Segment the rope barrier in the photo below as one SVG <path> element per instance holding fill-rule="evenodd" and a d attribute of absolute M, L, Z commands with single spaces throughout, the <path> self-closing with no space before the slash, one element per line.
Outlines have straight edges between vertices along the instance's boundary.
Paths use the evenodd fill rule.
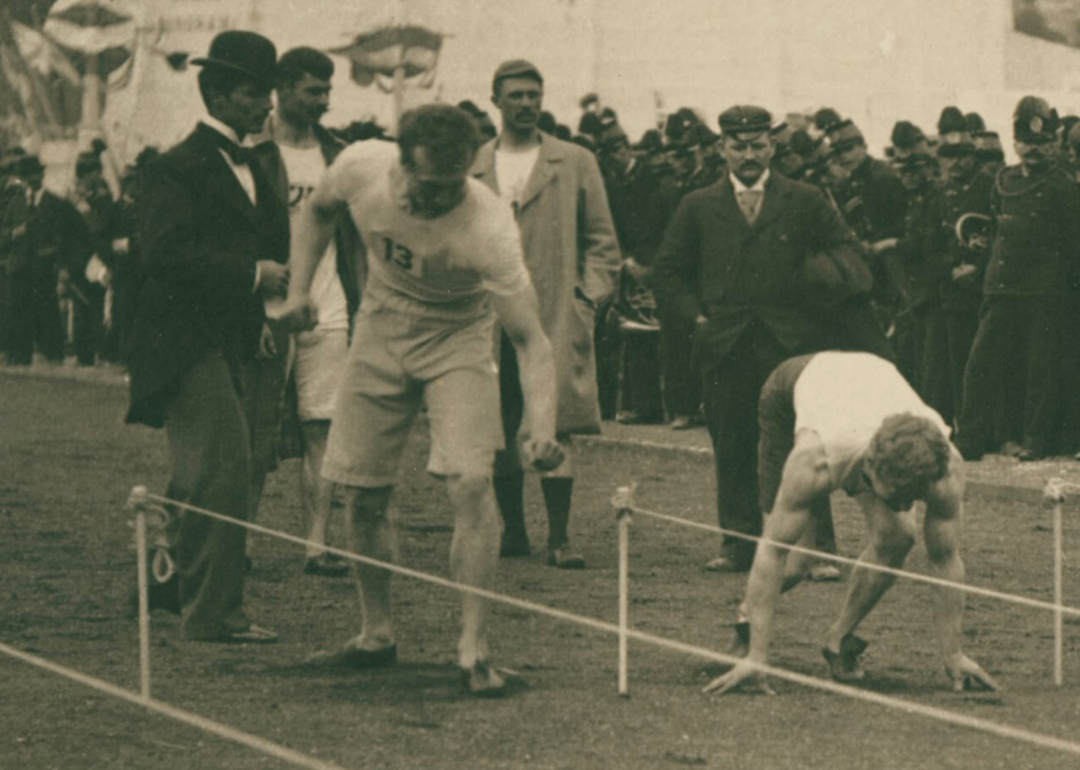
<path fill-rule="evenodd" d="M 199 715 L 141 695 L 100 679 L 1 643 L 0 652 L 23 662 L 66 678 L 103 693 L 142 707 L 154 712 L 213 734 L 225 739 L 256 750 L 296 766 L 310 770 L 345 770 L 342 766 L 308 756 L 260 737 L 249 734 Z"/>
<path fill-rule="evenodd" d="M 955 588 L 971 594 L 991 598 L 1039 609 L 1052 611 L 1080 617 L 1080 609 L 998 591 L 891 567 L 863 562 L 856 559 L 757 536 L 741 533 L 715 526 L 634 506 L 627 509 L 632 513 L 692 528 L 739 538 L 754 542 L 773 546 L 843 564 L 855 566 L 942 587 Z"/>
<path fill-rule="evenodd" d="M 425 582 L 478 596 L 489 600 L 617 636 L 623 633 L 627 638 L 665 649 L 728 665 L 735 665 L 744 659 L 702 647 L 607 622 L 458 582 L 333 547 L 325 547 L 327 551 L 352 561 L 366 564 Z M 753 667 L 766 675 L 830 693 L 840 695 L 986 733 L 1080 756 L 1080 743 L 1039 733 L 1028 729 L 995 722 L 885 695 L 767 665 L 754 663 Z M 298 544 L 307 545 L 311 542 L 303 538 L 147 492 L 142 488 L 136 488 L 133 497 L 170 505 L 242 527 L 255 532 Z M 126 693 L 128 697 L 141 702 L 134 694 Z"/>

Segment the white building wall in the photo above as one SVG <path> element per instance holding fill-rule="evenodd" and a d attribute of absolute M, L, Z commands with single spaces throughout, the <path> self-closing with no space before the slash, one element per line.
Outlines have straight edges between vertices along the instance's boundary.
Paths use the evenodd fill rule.
<path fill-rule="evenodd" d="M 328 49 L 391 20 L 420 24 L 446 36 L 434 88 L 409 92 L 405 104 L 470 99 L 495 115 L 489 100 L 491 74 L 503 59 L 530 58 L 546 76 L 546 106 L 563 122 L 576 128 L 579 97 L 594 90 L 617 112 L 632 138 L 657 123 L 657 115 L 685 105 L 697 108 L 715 129 L 717 114 L 732 103 L 753 102 L 766 106 L 777 116 L 827 105 L 856 120 L 877 150 L 886 144 L 895 120 L 908 119 L 933 132 L 939 112 L 947 103 L 978 112 L 1009 141 L 1012 107 L 1025 92 L 1044 95 L 1063 112 L 1080 110 L 1080 51 L 1012 33 L 1011 0 L 689 0 L 271 0 L 145 0 L 168 15 L 229 10 L 229 16 L 270 36 L 281 51 L 300 44 Z M 186 133 L 200 112 L 192 72 L 171 73 L 158 59 L 156 75 L 132 83 L 141 93 L 114 94 L 107 125 L 111 133 L 134 129 L 132 142 L 116 142 L 128 157 L 147 141 L 167 144 Z M 338 56 L 331 113 L 323 120 L 333 126 L 372 116 L 389 125 L 394 101 L 373 87 L 364 89 L 350 82 L 348 61 Z M 179 35 L 195 56 L 204 54 L 212 33 Z"/>

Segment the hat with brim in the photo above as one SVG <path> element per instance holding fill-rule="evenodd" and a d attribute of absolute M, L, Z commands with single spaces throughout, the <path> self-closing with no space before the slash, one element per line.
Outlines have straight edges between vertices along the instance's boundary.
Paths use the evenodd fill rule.
<path fill-rule="evenodd" d="M 826 133 L 832 153 L 841 153 L 861 145 L 865 145 L 865 138 L 857 126 L 849 118 L 831 125 Z"/>
<path fill-rule="evenodd" d="M 913 151 L 900 158 L 895 158 L 893 164 L 898 171 L 911 171 L 935 164 L 935 157 L 927 151 Z"/>
<path fill-rule="evenodd" d="M 1005 156 L 1003 147 L 998 132 L 986 131 L 974 134 L 973 138 L 976 156 L 981 160 L 1004 160 Z"/>
<path fill-rule="evenodd" d="M 940 135 L 937 150 L 937 154 L 942 157 L 959 157 L 974 153 L 975 146 L 971 136 L 967 131 L 950 131 Z"/>
<path fill-rule="evenodd" d="M 535 65 L 528 61 L 523 59 L 517 59 L 504 62 L 498 66 L 493 77 L 492 86 L 494 91 L 498 83 L 503 80 L 513 78 L 531 78 L 543 86 L 543 78 L 539 70 Z"/>
<path fill-rule="evenodd" d="M 721 134 L 726 137 L 743 138 L 770 132 L 772 128 L 772 116 L 768 111 L 761 107 L 750 105 L 736 105 L 726 110 L 719 115 L 718 121 Z"/>
<path fill-rule="evenodd" d="M 230 30 L 218 34 L 211 43 L 207 57 L 192 59 L 192 64 L 208 68 L 214 67 L 227 70 L 250 77 L 261 85 L 272 86 L 275 77 L 277 56 L 274 44 L 268 39 L 254 32 L 239 30 Z"/>
<path fill-rule="evenodd" d="M 1014 112 L 1014 137 L 1016 141 L 1028 144 L 1045 144 L 1056 140 L 1059 121 L 1056 110 L 1053 110 L 1045 100 L 1034 96 L 1026 96 L 1020 100 Z"/>

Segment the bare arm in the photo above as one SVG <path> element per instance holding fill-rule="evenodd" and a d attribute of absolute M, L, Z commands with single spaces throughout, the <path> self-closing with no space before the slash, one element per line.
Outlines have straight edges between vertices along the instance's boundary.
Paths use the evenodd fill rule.
<path fill-rule="evenodd" d="M 764 537 L 780 543 L 795 544 L 810 524 L 810 505 L 818 496 L 828 493 L 831 483 L 823 449 L 816 435 L 808 431 L 798 434 L 794 447 L 785 464 L 781 483 L 773 510 L 766 515 Z M 759 676 L 752 664 L 767 664 L 776 602 L 781 591 L 789 550 L 780 546 L 762 543 L 758 547 L 748 581 L 746 595 L 740 611 L 750 624 L 750 645 L 745 661 L 709 684 L 704 691 L 724 693 Z"/>
<path fill-rule="evenodd" d="M 554 359 L 551 345 L 540 324 L 537 299 L 531 284 L 519 291 L 508 295 L 492 295 L 493 306 L 503 329 L 514 346 L 518 358 L 525 411 L 523 424 L 526 428 L 525 452 L 528 459 L 540 470 L 552 470 L 561 463 L 562 453 L 555 440 L 556 408 L 556 395 Z"/>
<path fill-rule="evenodd" d="M 935 577 L 955 582 L 964 582 L 964 566 L 959 553 L 959 545 L 962 516 L 962 502 L 965 483 L 962 457 L 954 449 L 950 457 L 950 473 L 932 487 L 927 497 L 924 530 L 930 570 Z M 945 668 L 953 683 L 955 689 L 961 690 L 973 685 L 995 690 L 999 687 L 978 665 L 965 656 L 961 649 L 964 596 L 962 590 L 944 586 L 933 586 L 933 616 Z"/>
<path fill-rule="evenodd" d="M 317 313 L 309 294 L 314 273 L 332 238 L 336 219 L 345 203 L 335 196 L 325 183 L 316 188 L 300 213 L 298 222 L 292 233 L 288 295 L 281 316 L 282 321 L 294 330 L 312 329 L 317 322 Z"/>

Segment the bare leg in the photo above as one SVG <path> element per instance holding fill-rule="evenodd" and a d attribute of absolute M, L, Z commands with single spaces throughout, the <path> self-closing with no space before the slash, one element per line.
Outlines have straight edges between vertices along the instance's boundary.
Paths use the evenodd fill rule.
<path fill-rule="evenodd" d="M 359 554 L 384 561 L 396 561 L 398 553 L 395 522 L 389 511 L 389 502 L 393 487 L 368 488 L 350 487 L 348 497 L 350 546 Z M 395 644 L 390 602 L 390 573 L 384 569 L 364 564 L 357 564 L 356 571 L 362 617 L 361 632 L 350 645 L 358 649 L 377 650 Z"/>
<path fill-rule="evenodd" d="M 307 539 L 325 546 L 327 541 L 327 530 L 333 497 L 334 483 L 321 477 L 320 473 L 329 430 L 329 421 L 306 421 L 301 425 L 304 441 L 304 455 L 301 466 L 301 499 L 308 523 Z M 324 550 L 308 544 L 305 555 L 310 558 L 320 555 Z"/>
<path fill-rule="evenodd" d="M 900 513 L 890 511 L 876 498 L 862 504 L 870 531 L 870 542 L 859 558 L 860 563 L 879 565 L 895 568 L 901 568 L 915 540 L 916 524 L 913 510 Z M 851 584 L 845 603 L 837 620 L 827 634 L 826 648 L 839 653 L 842 640 L 851 633 L 873 608 L 895 580 L 894 576 L 856 565 L 851 577 Z"/>
<path fill-rule="evenodd" d="M 447 479 L 448 492 L 455 515 L 455 525 L 451 548 L 451 570 L 453 578 L 460 583 L 488 589 L 493 587 L 498 558 L 501 532 L 500 521 L 490 477 L 484 476 L 452 476 Z M 484 631 L 487 609 L 487 600 L 465 592 L 462 599 L 462 632 L 459 644 L 459 665 L 464 669 L 470 668 L 478 661 L 485 661 L 489 654 Z"/>

